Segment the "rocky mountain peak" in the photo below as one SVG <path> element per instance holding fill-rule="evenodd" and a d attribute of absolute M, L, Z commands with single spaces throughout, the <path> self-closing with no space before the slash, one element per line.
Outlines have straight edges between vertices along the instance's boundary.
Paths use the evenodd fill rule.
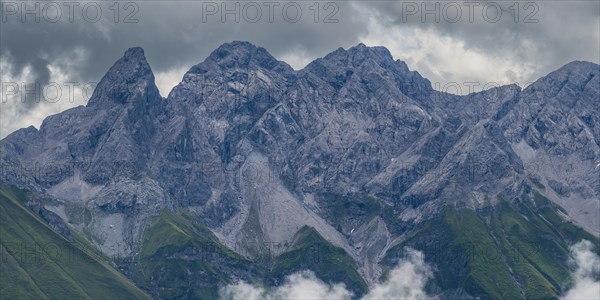
<path fill-rule="evenodd" d="M 328 54 L 324 57 L 311 62 L 303 71 L 314 75 L 324 80 L 334 87 L 341 88 L 351 76 L 357 72 L 362 73 L 356 76 L 363 77 L 369 77 L 369 74 L 379 73 L 379 76 L 387 77 L 407 95 L 419 100 L 419 96 L 427 93 L 433 90 L 430 81 L 421 76 L 418 72 L 409 70 L 407 64 L 400 60 L 395 60 L 390 52 L 387 48 L 378 46 L 370 47 L 361 43 L 347 50 L 340 48 Z"/>
<path fill-rule="evenodd" d="M 265 49 L 244 41 L 234 41 L 222 45 L 215 50 L 202 62 L 192 67 L 184 76 L 183 80 L 172 90 L 167 99 L 174 111 L 186 111 L 190 109 L 187 103 L 193 103 L 191 107 L 196 108 L 202 103 L 210 108 L 211 113 L 209 117 L 228 115 L 241 105 L 244 111 L 252 110 L 256 107 L 261 107 L 261 111 L 269 107 L 279 98 L 273 95 L 281 95 L 296 78 L 296 72 L 287 64 L 276 59 Z"/>
<path fill-rule="evenodd" d="M 127 49 L 124 55 L 124 58 L 129 61 L 144 61 L 146 60 L 145 56 L 144 51 L 141 47 L 132 47 L 128 49 Z"/>
<path fill-rule="evenodd" d="M 557 71 L 561 70 L 582 71 L 590 71 L 594 70 L 597 71 L 600 69 L 600 65 L 587 61 L 577 61 L 577 60 L 566 64 L 558 70 Z"/>
<path fill-rule="evenodd" d="M 291 67 L 285 63 L 281 62 L 276 59 L 265 49 L 261 47 L 258 47 L 249 42 L 243 41 L 234 41 L 232 42 L 223 44 L 211 53 L 205 62 L 218 64 L 222 68 L 247 68 L 251 69 L 259 67 L 264 69 L 271 70 L 278 68 L 282 68 L 289 69 L 286 71 L 292 71 Z M 204 73 L 203 63 L 192 68 L 189 72 L 200 73 Z"/>
<path fill-rule="evenodd" d="M 393 61 L 392 55 L 387 48 L 379 46 L 375 46 L 371 47 L 367 46 L 361 43 L 348 49 L 347 53 L 354 56 L 354 60 L 358 61 L 363 58 L 370 58 L 378 60 L 378 61 L 388 63 Z"/>
<path fill-rule="evenodd" d="M 350 48 L 346 50 L 341 47 L 325 56 L 310 63 L 305 69 L 309 71 L 318 71 L 322 66 L 326 66 L 330 68 L 335 67 L 340 67 L 345 69 L 352 68 L 356 68 L 366 61 L 370 60 L 380 65 L 384 66 L 393 64 L 394 62 L 392 55 L 385 47 L 369 47 L 361 43 L 356 46 Z"/>
<path fill-rule="evenodd" d="M 101 80 L 95 90 L 87 105 L 89 107 L 99 107 L 106 108 L 127 103 L 132 103 L 140 101 L 150 101 L 153 99 L 160 98 L 158 90 L 155 84 L 155 79 L 152 71 L 147 61 L 142 48 L 138 47 L 134 47 L 127 50 L 122 58 L 118 59 Z"/>
<path fill-rule="evenodd" d="M 598 81 L 591 80 L 600 73 L 600 65 L 591 62 L 581 61 L 573 61 L 552 72 L 538 80 L 529 87 L 531 89 L 542 89 L 546 88 L 550 85 L 554 85 L 557 88 L 564 88 L 568 83 L 569 87 L 581 89 L 585 88 L 588 83 L 592 84 Z"/>

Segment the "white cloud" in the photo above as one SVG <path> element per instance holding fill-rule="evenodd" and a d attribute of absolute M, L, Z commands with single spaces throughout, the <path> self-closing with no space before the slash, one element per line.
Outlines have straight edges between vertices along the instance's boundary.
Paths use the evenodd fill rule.
<path fill-rule="evenodd" d="M 243 300 L 256 299 L 276 300 L 291 299 L 352 299 L 353 295 L 343 284 L 327 284 L 317 278 L 312 271 L 304 271 L 288 276 L 282 285 L 268 289 L 254 286 L 244 282 L 226 286 L 220 292 L 221 298 L 229 300 L 238 299 Z M 433 298 L 424 291 L 425 284 L 432 276 L 431 270 L 424 261 L 422 253 L 411 249 L 407 249 L 408 257 L 389 273 L 388 279 L 382 283 L 374 285 L 371 290 L 361 299 L 365 300 L 376 299 L 422 299 Z"/>
<path fill-rule="evenodd" d="M 177 68 L 173 68 L 163 72 L 157 72 L 155 75 L 155 83 L 159 90 L 162 97 L 167 97 L 171 90 L 179 83 L 180 83 L 184 75 L 189 69 L 191 67 L 179 67 Z"/>
<path fill-rule="evenodd" d="M 385 282 L 372 287 L 368 294 L 363 297 L 363 300 L 390 299 L 422 299 L 433 298 L 427 294 L 424 289 L 427 282 L 433 275 L 429 267 L 424 261 L 422 253 L 411 249 L 407 249 L 409 255 L 407 260 L 402 262 L 394 269 L 390 272 L 389 279 Z"/>
<path fill-rule="evenodd" d="M 264 289 L 256 287 L 247 283 L 243 282 L 236 283 L 238 284 L 229 285 L 220 291 L 220 298 L 230 300 L 237 299 L 246 299 L 250 300 L 257 299 L 264 299 L 266 292 Z"/>
<path fill-rule="evenodd" d="M 600 257 L 593 252 L 593 244 L 588 241 L 584 240 L 571 247 L 572 263 L 576 264 L 576 270 L 572 275 L 574 282 L 573 287 L 565 293 L 561 299 L 600 299 Z"/>
<path fill-rule="evenodd" d="M 17 73 L 14 69 L 14 65 L 12 62 L 12 58 L 8 55 L 2 55 L 0 58 L 0 80 L 2 83 L 0 94 L 0 138 L 3 138 L 14 130 L 25 126 L 21 125 L 28 122 L 23 122 L 24 117 L 16 119 L 12 116 L 16 116 L 20 115 L 19 105 L 18 101 L 21 101 L 21 97 L 15 91 L 13 93 L 14 85 L 23 82 L 32 82 L 35 80 L 35 76 L 32 72 L 32 68 L 28 65 L 26 66 Z"/>
<path fill-rule="evenodd" d="M 10 55 L 3 55 L 0 59 L 0 63 L 2 87 L 2 93 L 0 103 L 0 139 L 18 129 L 27 127 L 32 125 L 38 128 L 46 117 L 79 105 L 84 105 L 92 94 L 95 83 L 91 82 L 85 82 L 79 79 L 77 74 L 71 73 L 75 65 L 79 64 L 89 58 L 88 53 L 82 48 L 75 48 L 70 52 L 52 61 L 47 66 L 50 74 L 49 83 L 39 82 L 36 76 L 28 65 L 20 70 L 16 71 Z M 36 91 L 25 94 L 24 89 Z"/>
<path fill-rule="evenodd" d="M 305 49 L 301 48 L 297 48 L 292 51 L 286 53 L 278 59 L 287 63 L 295 70 L 300 70 L 307 66 L 311 62 L 317 58 L 309 56 Z"/>
<path fill-rule="evenodd" d="M 76 72 L 77 66 L 90 58 L 90 53 L 83 48 L 76 48 L 62 56 L 52 59 L 47 54 L 41 54 L 51 62 L 46 66 L 50 72 L 49 84 L 44 84 L 40 82 L 30 66 L 26 66 L 20 70 L 15 70 L 13 59 L 8 53 L 0 57 L 0 76 L 2 84 L 2 89 L 0 97 L 0 139 L 18 129 L 34 125 L 37 129 L 46 117 L 80 105 L 85 105 L 91 96 L 97 83 L 82 80 L 80 75 Z M 181 67 L 171 69 L 165 72 L 158 72 L 155 76 L 157 86 L 162 95 L 166 97 L 173 87 L 180 82 L 189 67 Z M 29 94 L 23 95 L 24 88 L 30 89 L 37 85 L 37 95 Z M 26 97 L 28 103 L 23 102 L 23 97 Z M 17 92 L 11 91 L 16 86 Z"/>
<path fill-rule="evenodd" d="M 406 62 L 411 70 L 415 70 L 432 82 L 434 88 L 452 93 L 465 94 L 500 85 L 518 83 L 523 86 L 528 84 L 536 70 L 536 66 L 514 58 L 514 53 L 506 53 L 501 57 L 478 49 L 469 47 L 464 41 L 441 33 L 433 27 L 425 28 L 400 26 L 394 24 L 392 20 L 377 12 L 371 10 L 368 25 L 368 33 L 362 36 L 361 40 L 368 46 L 385 46 L 395 58 Z M 534 44 L 526 40 L 520 40 L 520 48 L 532 53 L 540 51 Z M 470 92 L 468 86 L 473 82 L 480 84 Z M 460 91 L 453 87 L 453 82 L 462 87 Z"/>
<path fill-rule="evenodd" d="M 304 271 L 288 276 L 284 284 L 271 290 L 266 290 L 262 288 L 252 286 L 244 282 L 239 283 L 234 285 L 230 285 L 221 290 L 221 299 L 242 299 L 246 300 L 255 299 L 265 299 L 269 300 L 282 299 L 313 299 L 317 300 L 324 299 L 351 299 L 352 293 L 346 289 L 345 284 L 327 284 L 317 278 L 313 272 L 309 271 Z"/>

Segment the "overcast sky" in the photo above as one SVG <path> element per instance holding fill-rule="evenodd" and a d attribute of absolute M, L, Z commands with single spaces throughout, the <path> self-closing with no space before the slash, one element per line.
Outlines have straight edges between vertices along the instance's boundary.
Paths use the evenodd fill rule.
<path fill-rule="evenodd" d="M 460 93 L 466 93 L 470 82 L 480 82 L 480 87 L 515 82 L 523 86 L 573 60 L 600 61 L 600 1 L 587 1 L 466 1 L 417 2 L 413 1 L 266 1 L 230 1 L 226 2 L 196 1 L 78 2 L 30 2 L 2 1 L 0 33 L 0 73 L 2 84 L 0 123 L 0 138 L 19 128 L 31 125 L 38 127 L 46 116 L 86 103 L 94 83 L 99 81 L 110 66 L 131 46 L 142 46 L 155 75 L 161 93 L 164 97 L 191 66 L 203 61 L 209 53 L 223 43 L 235 40 L 245 40 L 267 49 L 272 55 L 299 70 L 307 63 L 340 47 L 349 48 L 361 42 L 369 46 L 386 46 L 396 59 L 404 60 L 409 67 L 431 80 L 436 88 L 443 89 L 453 82 L 466 87 Z M 23 100 L 23 88 L 34 89 L 36 83 L 42 96 L 27 94 Z M 57 95 L 58 85 L 62 95 Z"/>

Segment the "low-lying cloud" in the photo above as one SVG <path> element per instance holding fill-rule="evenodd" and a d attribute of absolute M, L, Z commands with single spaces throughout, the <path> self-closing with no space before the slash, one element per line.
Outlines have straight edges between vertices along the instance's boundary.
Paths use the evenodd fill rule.
<path fill-rule="evenodd" d="M 254 286 L 244 282 L 228 286 L 221 291 L 221 298 L 224 299 L 307 299 L 351 299 L 352 293 L 346 289 L 345 284 L 327 284 L 317 278 L 313 272 L 309 271 L 304 271 L 288 276 L 284 284 L 275 288 L 267 290 L 263 288 Z"/>
<path fill-rule="evenodd" d="M 421 252 L 407 248 L 408 254 L 407 260 L 403 261 L 394 269 L 390 273 L 387 281 L 376 285 L 370 290 L 368 294 L 363 297 L 363 300 L 388 299 L 422 299 L 433 298 L 425 293 L 425 286 L 427 282 L 433 275 L 429 266 L 424 262 L 424 258 Z"/>
<path fill-rule="evenodd" d="M 576 267 L 575 271 L 572 275 L 574 282 L 572 288 L 565 293 L 561 299 L 600 299 L 600 257 L 593 252 L 594 245 L 585 239 L 571 247 L 572 262 Z"/>
<path fill-rule="evenodd" d="M 352 292 L 342 283 L 326 283 L 316 277 L 312 271 L 303 271 L 288 276 L 282 285 L 270 288 L 259 287 L 243 282 L 226 286 L 220 292 L 221 299 L 227 300 L 240 299 L 264 299 L 268 300 L 289 299 L 340 299 L 347 300 L 355 298 Z M 424 261 L 422 253 L 411 249 L 407 249 L 407 258 L 399 263 L 399 265 L 390 272 L 387 280 L 372 287 L 370 291 L 360 299 L 362 300 L 379 299 L 420 299 L 435 298 L 425 293 L 425 286 L 428 280 L 432 278 L 432 273 L 430 268 Z"/>

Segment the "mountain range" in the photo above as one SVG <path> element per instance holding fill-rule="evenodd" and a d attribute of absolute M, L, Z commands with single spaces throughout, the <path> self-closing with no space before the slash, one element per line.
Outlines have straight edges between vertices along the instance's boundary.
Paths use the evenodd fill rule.
<path fill-rule="evenodd" d="M 524 88 L 512 84 L 465 95 L 456 95 L 435 90 L 430 81 L 392 56 L 386 48 L 360 44 L 347 50 L 340 48 L 297 71 L 251 43 L 235 41 L 221 46 L 202 62 L 192 67 L 166 98 L 161 97 L 142 48 L 129 48 L 100 81 L 86 106 L 79 106 L 46 118 L 40 127 L 21 128 L 0 141 L 0 151 L 3 215 L 17 209 L 29 218 L 2 219 L 3 227 L 38 233 L 75 244 L 78 248 L 97 249 L 94 268 L 114 274 L 124 298 L 216 298 L 221 287 L 240 280 L 268 286 L 279 285 L 288 274 L 308 269 L 324 282 L 343 282 L 357 297 L 385 278 L 411 248 L 422 252 L 434 275 L 426 287 L 429 294 L 442 298 L 535 299 L 560 297 L 572 284 L 568 266 L 569 246 L 585 238 L 600 249 L 600 66 L 589 62 L 573 61 Z M 23 280 L 35 285 L 37 277 L 16 254 L 18 244 L 41 244 L 30 235 L 13 236 L 7 231 L 2 233 L 2 250 L 14 260 L 9 270 L 23 274 Z M 1 288 L 8 295 L 26 295 L 26 290 Z M 85 285 L 64 288 L 87 291 Z M 44 298 L 55 297 L 38 288 Z"/>

